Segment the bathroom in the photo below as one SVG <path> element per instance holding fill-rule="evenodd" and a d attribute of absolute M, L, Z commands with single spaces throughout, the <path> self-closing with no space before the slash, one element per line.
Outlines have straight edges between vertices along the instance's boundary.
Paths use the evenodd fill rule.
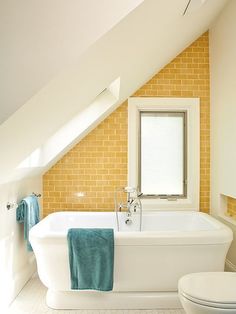
<path fill-rule="evenodd" d="M 140 196 L 143 218 L 148 211 L 176 212 L 180 214 L 187 211 L 206 213 L 236 232 L 236 188 L 235 181 L 236 173 L 234 140 L 236 133 L 235 119 L 236 81 L 235 57 L 236 53 L 236 1 L 192 1 L 184 14 L 188 1 L 158 1 L 154 0 L 104 1 L 99 5 L 92 0 L 75 2 L 70 6 L 63 0 L 59 5 L 54 1 L 47 5 L 2 1 L 1 18 L 5 31 L 2 35 L 4 69 L 1 80 L 4 92 L 1 97 L 0 154 L 0 198 L 1 210 L 0 245 L 0 295 L 1 313 L 98 313 L 181 313 L 185 313 L 181 308 L 149 306 L 136 308 L 134 304 L 120 309 L 49 309 L 45 304 L 46 289 L 38 278 L 35 255 L 27 251 L 23 237 L 23 226 L 16 221 L 16 209 L 21 200 L 33 192 L 42 196 L 38 197 L 41 218 L 47 218 L 50 214 L 69 211 L 83 213 L 96 211 L 115 214 L 115 193 L 119 202 L 125 203 L 124 193 L 118 189 L 138 185 L 138 127 L 130 108 L 141 98 L 143 106 L 151 110 L 154 103 L 165 102 L 164 110 L 173 106 L 186 106 L 193 101 L 189 108 L 198 107 L 199 113 L 198 129 L 187 119 L 193 130 L 187 133 L 187 153 L 185 157 L 188 169 L 184 178 L 188 180 L 187 198 L 147 198 Z M 232 272 L 236 270 L 236 244 L 233 239 L 225 261 L 225 270 Z M 140 207 L 131 216 L 139 218 Z"/>

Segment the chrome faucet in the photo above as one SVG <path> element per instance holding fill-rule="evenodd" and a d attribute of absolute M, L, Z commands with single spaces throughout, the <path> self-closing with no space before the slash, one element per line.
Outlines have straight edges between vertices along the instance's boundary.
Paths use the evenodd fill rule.
<path fill-rule="evenodd" d="M 121 211 L 123 207 L 127 209 L 126 215 L 127 215 L 125 222 L 127 225 L 131 225 L 132 223 L 131 214 L 132 216 L 132 211 L 135 213 L 137 211 L 137 207 L 140 211 L 140 230 L 141 232 L 142 218 L 142 205 L 140 199 L 140 195 L 141 197 L 142 193 L 138 193 L 137 189 L 133 187 L 126 187 L 122 189 L 124 191 L 123 192 L 127 193 L 127 199 L 125 203 L 120 202 L 118 205 L 119 206 L 115 205 L 115 209 L 117 218 L 118 231 L 119 229 L 119 223 L 117 210 Z M 117 201 L 115 196 L 115 204 L 117 204 Z"/>
<path fill-rule="evenodd" d="M 122 208 L 126 208 L 127 210 L 127 215 L 131 215 L 132 213 L 132 211 L 131 210 L 135 203 L 137 199 L 137 192 L 136 188 L 130 187 L 126 187 L 122 190 L 126 193 L 127 193 L 127 199 L 125 203 L 120 202 L 119 205 L 119 211 L 123 210 L 122 209 Z M 134 213 L 136 210 L 136 206 L 134 209 Z"/>
<path fill-rule="evenodd" d="M 128 203 L 124 204 L 127 209 L 127 215 L 130 216 L 131 216 L 132 212 L 131 213 L 131 209 L 133 205 L 132 205 L 135 200 L 135 199 L 134 195 L 132 198 L 131 194 L 133 194 L 137 192 L 135 188 L 131 187 L 125 187 L 123 191 L 127 193 L 127 202 Z"/>

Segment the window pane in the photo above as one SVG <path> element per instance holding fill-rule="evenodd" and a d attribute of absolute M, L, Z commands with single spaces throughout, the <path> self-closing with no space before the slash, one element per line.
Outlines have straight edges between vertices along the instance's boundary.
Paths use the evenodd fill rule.
<path fill-rule="evenodd" d="M 140 138 L 141 144 L 140 159 L 141 175 L 140 179 L 141 183 L 141 192 L 145 194 L 180 194 L 180 195 L 184 194 L 184 187 L 183 183 L 184 179 L 184 113 L 141 112 L 141 134 Z"/>

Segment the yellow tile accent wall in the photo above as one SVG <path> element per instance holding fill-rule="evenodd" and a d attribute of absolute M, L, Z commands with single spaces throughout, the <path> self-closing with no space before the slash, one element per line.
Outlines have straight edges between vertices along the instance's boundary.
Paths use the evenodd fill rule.
<path fill-rule="evenodd" d="M 74 147 L 43 176 L 43 212 L 44 216 L 52 212 L 66 210 L 75 210 L 88 211 L 86 210 L 107 211 L 114 210 L 114 191 L 116 187 L 127 185 L 127 103 L 122 105 Z M 78 197 L 78 192 L 84 193 L 84 196 Z"/>
<path fill-rule="evenodd" d="M 73 148 L 43 176 L 43 205 L 44 217 L 52 212 L 66 210 L 114 210 L 114 191 L 116 187 L 122 187 L 127 185 L 127 100 L 115 111 Z M 209 49 L 208 32 L 206 32 L 173 60 L 137 91 L 133 96 L 146 97 L 200 97 L 200 173 L 200 209 L 205 212 L 209 212 L 210 176 L 210 108 L 209 75 Z M 78 197 L 77 192 L 84 192 L 84 197 Z"/>
<path fill-rule="evenodd" d="M 236 199 L 231 197 L 227 197 L 227 214 L 232 217 L 236 218 Z"/>

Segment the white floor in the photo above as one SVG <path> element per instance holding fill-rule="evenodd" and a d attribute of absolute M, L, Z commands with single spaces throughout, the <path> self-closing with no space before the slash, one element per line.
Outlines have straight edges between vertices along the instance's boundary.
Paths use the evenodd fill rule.
<path fill-rule="evenodd" d="M 7 311 L 3 313 L 0 308 L 0 314 L 182 314 L 186 313 L 182 310 L 177 309 L 175 310 L 129 310 L 67 310 L 53 310 L 47 307 L 45 303 L 46 288 L 43 286 L 37 276 L 34 276 L 26 285 Z"/>

